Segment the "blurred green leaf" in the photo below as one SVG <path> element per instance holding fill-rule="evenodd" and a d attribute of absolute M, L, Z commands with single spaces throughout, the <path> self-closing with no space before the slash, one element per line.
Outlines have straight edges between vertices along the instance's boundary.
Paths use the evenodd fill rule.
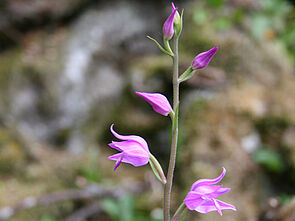
<path fill-rule="evenodd" d="M 294 195 L 285 194 L 281 194 L 280 196 L 280 200 L 283 205 L 286 204 L 292 200 L 293 196 Z"/>
<path fill-rule="evenodd" d="M 215 25 L 216 29 L 224 30 L 229 29 L 232 25 L 232 23 L 230 19 L 226 17 L 222 17 L 220 18 L 215 21 Z"/>
<path fill-rule="evenodd" d="M 257 38 L 262 39 L 264 38 L 265 31 L 268 29 L 271 29 L 271 22 L 269 18 L 265 16 L 261 15 L 255 15 L 253 16 L 252 17 L 252 22 L 251 29 L 253 36 Z"/>
<path fill-rule="evenodd" d="M 239 8 L 237 8 L 233 13 L 233 21 L 237 23 L 241 23 L 242 21 L 245 16 L 245 14 L 244 10 L 243 10 Z"/>
<path fill-rule="evenodd" d="M 254 160 L 261 165 L 274 172 L 281 172 L 284 168 L 284 164 L 282 159 L 279 154 L 271 150 L 266 149 L 262 148 L 264 149 L 258 149 L 258 150 L 254 152 Z"/>
<path fill-rule="evenodd" d="M 102 207 L 105 212 L 114 220 L 118 220 L 119 221 L 120 219 L 120 210 L 119 205 L 117 201 L 113 199 L 104 199 L 102 202 Z"/>
<path fill-rule="evenodd" d="M 201 10 L 195 10 L 194 14 L 193 15 L 193 20 L 196 24 L 201 25 L 206 24 L 208 20 L 208 16 L 206 12 L 207 11 Z"/>
<path fill-rule="evenodd" d="M 119 199 L 121 213 L 121 217 L 120 221 L 130 221 L 134 220 L 134 203 L 133 198 L 129 195 L 125 195 Z"/>
<path fill-rule="evenodd" d="M 138 220 L 134 218 L 134 201 L 132 196 L 128 195 L 124 195 L 117 200 L 111 199 L 107 199 L 103 200 L 102 205 L 104 211 L 112 217 L 112 219 L 119 221 L 129 221 Z"/>
<path fill-rule="evenodd" d="M 43 216 L 40 221 L 58 221 L 56 219 L 49 216 Z"/>
<path fill-rule="evenodd" d="M 207 4 L 211 7 L 215 8 L 219 8 L 223 6 L 224 4 L 224 0 L 207 0 Z"/>
<path fill-rule="evenodd" d="M 99 182 L 101 179 L 101 177 L 98 164 L 99 154 L 97 150 L 95 149 L 89 149 L 87 153 L 87 162 L 80 170 L 81 175 L 85 177 L 88 180 L 94 182 Z"/>

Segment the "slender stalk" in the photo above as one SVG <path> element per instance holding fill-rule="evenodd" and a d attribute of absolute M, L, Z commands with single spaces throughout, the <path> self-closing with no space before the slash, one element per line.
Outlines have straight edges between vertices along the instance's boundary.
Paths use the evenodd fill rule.
<path fill-rule="evenodd" d="M 174 38 L 174 46 L 173 67 L 173 104 L 174 114 L 175 112 L 172 128 L 172 135 L 171 148 L 170 159 L 167 177 L 167 184 L 165 185 L 164 192 L 164 221 L 169 221 L 170 219 L 170 211 L 171 193 L 173 181 L 173 177 L 175 165 L 177 149 L 178 133 L 178 111 L 175 110 L 178 108 L 179 100 L 179 92 L 178 71 L 178 46 L 179 36 L 178 36 Z"/>
<path fill-rule="evenodd" d="M 185 203 L 183 202 L 179 207 L 175 213 L 171 221 L 178 221 L 178 220 L 184 211 L 185 211 L 186 207 Z"/>

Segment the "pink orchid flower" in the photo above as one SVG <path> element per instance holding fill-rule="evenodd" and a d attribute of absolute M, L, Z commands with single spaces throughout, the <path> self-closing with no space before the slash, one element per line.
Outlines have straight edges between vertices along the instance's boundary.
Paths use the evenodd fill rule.
<path fill-rule="evenodd" d="M 222 217 L 222 210 L 232 210 L 236 211 L 236 208 L 232 205 L 216 199 L 219 196 L 230 191 L 230 188 L 225 188 L 224 189 L 222 185 L 213 185 L 211 184 L 216 184 L 220 182 L 224 176 L 226 172 L 226 170 L 223 166 L 223 171 L 220 176 L 214 179 L 201 179 L 195 182 L 192 186 L 190 191 L 187 195 L 184 201 L 184 202 L 189 210 L 194 210 L 201 213 L 206 213 L 214 211 L 218 211 L 218 212 Z"/>
<path fill-rule="evenodd" d="M 114 136 L 122 141 L 119 142 L 113 141 L 109 144 L 109 146 L 121 152 L 120 153 L 115 154 L 107 158 L 110 160 L 112 160 L 116 161 L 116 166 L 115 164 L 114 170 L 116 170 L 121 163 L 121 162 L 126 163 L 128 163 L 136 167 L 142 166 L 147 164 L 149 162 L 150 154 L 147 142 L 141 137 L 140 136 L 132 135 L 121 135 L 115 132 L 113 128 L 114 124 L 112 124 L 110 128 L 111 131 Z"/>

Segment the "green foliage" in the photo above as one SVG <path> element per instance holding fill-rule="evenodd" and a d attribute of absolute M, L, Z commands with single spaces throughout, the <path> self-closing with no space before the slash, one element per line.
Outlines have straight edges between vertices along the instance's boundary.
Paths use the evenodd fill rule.
<path fill-rule="evenodd" d="M 254 160 L 258 163 L 263 166 L 267 169 L 273 172 L 280 172 L 284 170 L 285 166 L 283 161 L 281 157 L 278 153 L 271 150 L 265 149 L 266 148 L 261 148 L 254 152 Z"/>
<path fill-rule="evenodd" d="M 196 24 L 201 25 L 206 24 L 208 20 L 208 15 L 206 11 L 201 9 L 196 9 L 194 12 L 193 16 L 193 20 Z"/>
<path fill-rule="evenodd" d="M 93 149 L 88 150 L 87 155 L 87 160 L 86 165 L 85 163 L 81 169 L 80 167 L 80 174 L 88 180 L 94 182 L 99 182 L 101 179 L 101 175 L 99 169 L 98 163 L 99 155 L 98 150 L 91 148 Z"/>
<path fill-rule="evenodd" d="M 124 195 L 117 200 L 111 199 L 105 199 L 103 202 L 103 208 L 112 218 L 113 219 L 117 221 L 130 221 L 134 220 L 134 202 L 132 197 L 128 195 Z"/>
<path fill-rule="evenodd" d="M 212 7 L 215 8 L 219 8 L 223 6 L 224 4 L 224 0 L 207 0 L 207 4 Z"/>
<path fill-rule="evenodd" d="M 134 200 L 133 196 L 127 195 L 123 195 L 125 196 L 121 196 L 118 200 L 112 199 L 104 199 L 102 203 L 102 206 L 105 212 L 115 221 L 135 221 L 139 220 L 144 221 L 161 221 L 157 219 L 150 218 L 136 211 Z"/>
<path fill-rule="evenodd" d="M 227 5 L 224 0 L 208 0 L 205 5 L 200 4 L 193 13 L 193 20 L 195 24 L 210 27 L 215 30 L 226 30 L 236 25 L 240 28 L 242 27 L 248 31 L 249 30 L 251 35 L 257 39 L 264 41 L 278 41 L 289 54 L 294 57 L 295 53 L 295 19 L 294 15 L 295 9 L 287 0 L 262 0 L 258 2 L 260 6 L 258 9 L 250 10 L 246 7 L 232 7 L 232 5 Z"/>
<path fill-rule="evenodd" d="M 283 205 L 288 203 L 292 200 L 294 196 L 291 196 L 293 195 L 283 193 L 283 194 L 280 195 L 279 198 L 280 196 L 280 201 Z"/>
<path fill-rule="evenodd" d="M 56 219 L 50 216 L 46 216 L 48 215 L 44 216 L 39 220 L 42 221 L 58 221 Z"/>

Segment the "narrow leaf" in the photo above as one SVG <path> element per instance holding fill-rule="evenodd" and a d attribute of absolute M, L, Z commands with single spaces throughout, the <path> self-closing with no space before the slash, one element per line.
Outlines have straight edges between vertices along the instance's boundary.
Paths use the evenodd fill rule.
<path fill-rule="evenodd" d="M 153 38 L 149 36 L 146 37 L 148 38 L 156 43 L 160 50 L 164 53 L 170 56 L 172 56 L 174 55 L 170 53 L 161 46 L 158 42 L 156 42 L 158 41 Z"/>

